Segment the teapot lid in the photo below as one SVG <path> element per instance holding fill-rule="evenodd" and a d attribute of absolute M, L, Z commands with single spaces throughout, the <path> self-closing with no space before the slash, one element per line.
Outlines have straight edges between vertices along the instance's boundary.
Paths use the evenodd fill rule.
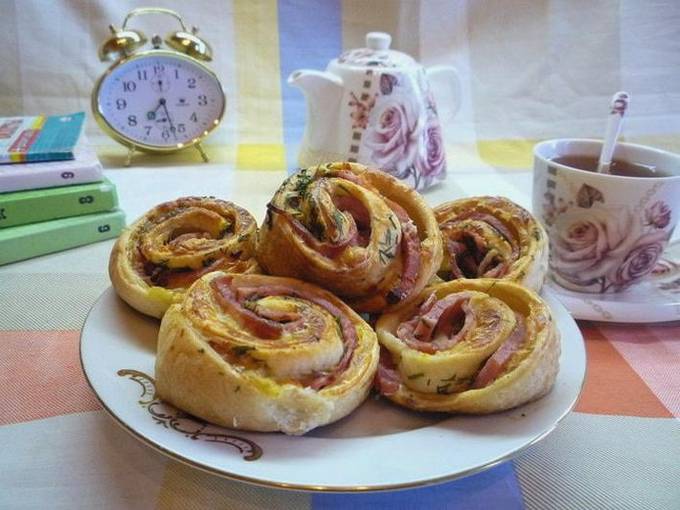
<path fill-rule="evenodd" d="M 338 57 L 337 62 L 340 65 L 356 67 L 384 67 L 388 68 L 403 67 L 410 67 L 418 65 L 416 61 L 409 55 L 399 51 L 389 49 L 392 39 L 390 34 L 382 32 L 369 32 L 366 36 L 366 47 L 349 50 Z"/>

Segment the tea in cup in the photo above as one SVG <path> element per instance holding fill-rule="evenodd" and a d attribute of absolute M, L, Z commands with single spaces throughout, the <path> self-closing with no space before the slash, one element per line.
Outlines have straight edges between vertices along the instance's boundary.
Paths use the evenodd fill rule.
<path fill-rule="evenodd" d="M 669 152 L 635 144 L 617 143 L 610 174 L 597 173 L 597 162 L 602 145 L 601 141 L 580 139 L 558 139 L 538 143 L 534 149 L 533 212 L 547 230 L 550 240 L 550 266 L 552 278 L 561 286 L 579 292 L 598 293 L 619 292 L 640 281 L 652 271 L 667 245 L 680 214 L 680 156 Z"/>

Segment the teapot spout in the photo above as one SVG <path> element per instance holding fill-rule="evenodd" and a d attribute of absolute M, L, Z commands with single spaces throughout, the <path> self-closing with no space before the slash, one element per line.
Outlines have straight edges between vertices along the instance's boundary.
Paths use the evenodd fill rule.
<path fill-rule="evenodd" d="M 327 146 L 332 133 L 331 127 L 336 125 L 336 120 L 343 93 L 343 80 L 333 73 L 303 69 L 292 72 L 287 80 L 287 84 L 300 88 L 306 97 L 307 103 L 307 120 L 303 144 L 308 144 L 312 149 L 317 150 Z"/>
<path fill-rule="evenodd" d="M 329 72 L 303 69 L 292 72 L 287 80 L 287 84 L 300 88 L 310 99 L 318 97 L 328 100 L 336 96 L 338 101 L 342 91 L 343 84 L 342 79 L 338 76 Z"/>

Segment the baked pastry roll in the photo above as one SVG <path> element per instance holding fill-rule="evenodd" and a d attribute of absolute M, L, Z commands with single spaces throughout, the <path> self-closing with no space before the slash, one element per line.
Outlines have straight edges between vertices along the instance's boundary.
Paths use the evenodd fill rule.
<path fill-rule="evenodd" d="M 260 431 L 278 431 L 297 435 L 344 417 L 363 402 L 371 388 L 379 357 L 379 350 L 376 335 L 368 324 L 337 297 L 316 286 L 293 279 L 260 275 L 238 275 L 216 272 L 204 276 L 191 287 L 182 303 L 170 307 L 161 323 L 155 369 L 156 387 L 159 396 L 177 407 L 213 423 L 232 428 Z"/>
<path fill-rule="evenodd" d="M 524 285 L 538 292 L 542 286 L 548 270 L 548 238 L 542 226 L 528 211 L 506 198 L 485 196 L 465 198 L 439 205 L 434 210 L 443 238 L 443 259 L 437 275 L 445 281 L 463 278 L 476 278 L 483 277 L 507 279 Z"/>
<path fill-rule="evenodd" d="M 560 348 L 558 332 L 548 306 L 532 291 L 511 281 L 492 279 L 462 279 L 426 288 L 418 301 L 398 312 L 382 315 L 377 322 L 376 328 L 381 347 L 381 358 L 375 384 L 382 395 L 401 405 L 415 410 L 479 414 L 505 410 L 538 398 L 549 391 L 556 378 Z"/>
<path fill-rule="evenodd" d="M 254 257 L 257 227 L 256 221 L 247 211 L 230 202 L 208 197 L 186 197 L 158 205 L 145 214 L 123 232 L 113 247 L 109 263 L 109 273 L 114 288 L 120 297 L 138 311 L 154 317 L 161 317 L 170 305 L 181 300 L 187 288 L 200 277 L 208 272 L 220 270 L 236 273 L 246 273 L 259 272 L 259 267 Z"/>
<path fill-rule="evenodd" d="M 388 174 L 353 163 L 330 163 L 301 170 L 286 180 L 269 203 L 266 218 L 258 237 L 258 260 L 265 271 L 272 274 L 298 278 L 316 283 L 340 296 L 358 312 L 373 312 L 394 309 L 409 302 L 422 290 L 438 269 L 442 257 L 441 238 L 433 213 L 418 193 Z"/>

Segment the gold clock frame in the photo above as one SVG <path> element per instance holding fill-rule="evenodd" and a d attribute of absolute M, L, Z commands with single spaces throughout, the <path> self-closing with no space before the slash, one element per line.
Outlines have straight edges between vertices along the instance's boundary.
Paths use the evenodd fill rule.
<path fill-rule="evenodd" d="M 226 109 L 227 99 L 220 82 L 215 73 L 199 61 L 189 56 L 168 50 L 152 49 L 123 58 L 111 66 L 97 81 L 93 90 L 91 101 L 91 106 L 96 122 L 103 131 L 119 143 L 128 148 L 128 154 L 126 163 L 128 167 L 135 151 L 159 154 L 167 154 L 176 152 L 192 146 L 196 147 L 204 161 L 208 162 L 208 158 L 200 143 L 221 124 Z M 101 109 L 99 94 L 101 86 L 106 78 L 112 74 L 118 67 L 135 60 L 159 56 L 166 56 L 187 61 L 198 66 L 216 80 L 223 98 L 223 105 L 217 119 L 215 119 L 213 125 L 208 127 L 202 134 L 186 143 L 178 143 L 172 146 L 161 146 L 141 143 L 132 139 L 114 128 L 106 118 Z"/>
<path fill-rule="evenodd" d="M 221 83 L 216 74 L 202 62 L 211 60 L 211 50 L 205 41 L 196 36 L 198 29 L 194 27 L 189 34 L 180 15 L 170 9 L 160 8 L 139 8 L 131 10 L 126 17 L 121 31 L 110 25 L 113 37 L 105 42 L 100 51 L 100 59 L 107 60 L 123 55 L 97 79 L 91 97 L 91 108 L 96 122 L 105 133 L 122 145 L 129 149 L 125 166 L 129 166 L 135 150 L 155 154 L 168 154 L 194 146 L 199 152 L 203 160 L 207 162 L 208 158 L 201 144 L 220 124 L 223 119 L 227 105 L 227 98 Z M 136 141 L 118 130 L 105 117 L 100 102 L 100 88 L 104 81 L 119 67 L 129 62 L 150 57 L 167 57 L 183 60 L 197 66 L 214 79 L 223 98 L 223 104 L 218 116 L 208 128 L 201 134 L 188 142 L 167 146 L 148 144 Z M 177 51 L 160 49 L 161 39 L 156 34 L 152 41 L 154 48 L 137 53 L 131 52 L 148 41 L 141 32 L 126 28 L 128 21 L 133 17 L 147 14 L 167 14 L 178 20 L 183 31 L 170 33 L 166 39 L 166 43 Z"/>

